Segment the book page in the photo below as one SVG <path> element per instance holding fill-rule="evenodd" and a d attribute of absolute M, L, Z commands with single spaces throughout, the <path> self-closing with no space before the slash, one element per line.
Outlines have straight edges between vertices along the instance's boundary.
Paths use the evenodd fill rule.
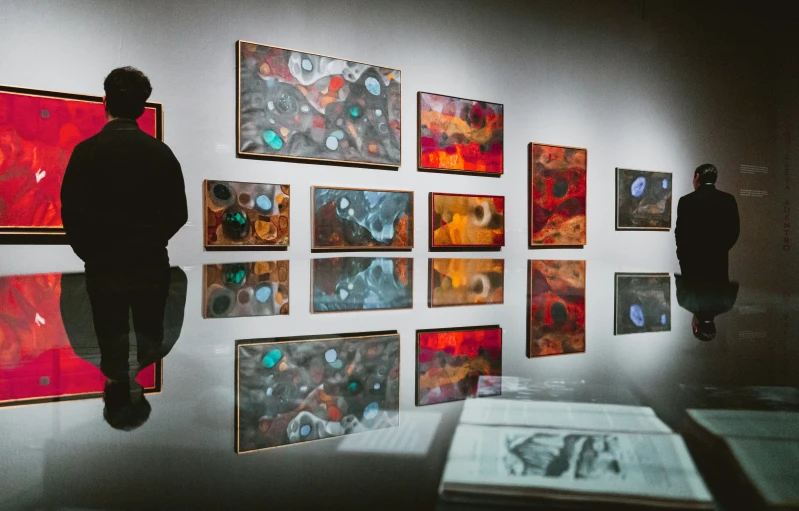
<path fill-rule="evenodd" d="M 744 438 L 727 438 L 727 442 L 733 455 L 738 461 L 745 474 L 769 506 L 799 506 L 799 440 L 752 439 Z"/>
<path fill-rule="evenodd" d="M 690 418 L 699 425 L 714 435 L 759 438 L 792 439 L 799 440 L 799 413 L 793 412 L 730 410 L 693 410 L 686 410 Z"/>
<path fill-rule="evenodd" d="M 632 432 L 663 433 L 672 433 L 671 429 L 657 417 L 651 408 L 633 406 L 596 404 L 508 400 L 490 398 L 492 399 L 470 399 L 465 402 L 461 417 L 461 423 L 484 425 L 528 426 Z"/>
<path fill-rule="evenodd" d="M 633 434 L 532 428 L 488 427 L 460 424 L 456 430 L 442 481 L 442 491 L 454 493 L 500 493 L 505 495 L 530 497 L 535 495 L 556 498 L 591 498 L 609 501 L 674 501 L 710 504 L 711 497 L 696 469 L 681 438 L 673 434 Z"/>

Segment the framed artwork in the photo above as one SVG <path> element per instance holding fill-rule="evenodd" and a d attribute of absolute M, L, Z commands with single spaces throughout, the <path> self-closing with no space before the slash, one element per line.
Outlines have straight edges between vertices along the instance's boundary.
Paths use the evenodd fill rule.
<path fill-rule="evenodd" d="M 400 337 L 396 331 L 246 340 L 236 341 L 236 404 L 235 408 L 236 452 L 242 453 L 386 428 L 399 425 L 400 351 Z"/>
<path fill-rule="evenodd" d="M 204 217 L 205 247 L 213 249 L 222 248 L 281 248 L 289 246 L 290 222 L 290 185 L 205 180 L 204 185 Z"/>
<path fill-rule="evenodd" d="M 78 143 L 98 133 L 106 123 L 106 116 L 101 97 L 6 86 L 0 86 L 0 176 L 0 243 L 29 244 L 66 244 L 61 214 L 60 192 L 66 167 L 73 150 Z M 162 105 L 158 103 L 147 103 L 144 114 L 138 119 L 139 128 L 162 141 L 163 135 Z"/>
<path fill-rule="evenodd" d="M 477 397 L 478 382 L 482 376 L 502 376 L 502 329 L 497 325 L 487 326 L 421 330 L 417 330 L 416 389 L 416 405 L 419 406 L 460 400 Z M 502 391 L 498 388 L 490 395 L 498 395 Z"/>
<path fill-rule="evenodd" d="M 504 304 L 504 259 L 469 259 L 447 258 L 434 258 L 429 260 L 429 284 L 428 307 L 464 306 L 494 304 Z"/>
<path fill-rule="evenodd" d="M 430 248 L 499 248 L 505 245 L 505 198 L 501 196 L 452 194 L 430 192 Z"/>
<path fill-rule="evenodd" d="M 414 229 L 414 192 L 407 191 L 357 189 L 326 187 L 312 187 L 312 249 L 325 250 L 373 250 L 412 249 Z"/>
<path fill-rule="evenodd" d="M 615 312 L 614 335 L 618 335 L 649 332 L 663 332 L 671 330 L 671 278 L 669 273 L 615 273 Z"/>
<path fill-rule="evenodd" d="M 238 55 L 237 134 L 239 156 L 371 166 L 399 167 L 401 163 L 401 74 L 400 70 L 283 48 L 238 40 L 237 51 Z"/>
<path fill-rule="evenodd" d="M 541 260 L 531 260 L 528 267 L 527 354 L 528 358 L 553 355 L 585 352 L 586 337 L 585 322 L 585 290 L 586 266 L 585 261 Z"/>
<path fill-rule="evenodd" d="M 313 259 L 311 280 L 312 286 L 312 313 L 325 313 L 355 311 L 409 309 L 413 308 L 413 258 L 355 257 L 338 257 L 323 259 Z"/>
<path fill-rule="evenodd" d="M 672 173 L 636 170 L 616 168 L 616 230 L 656 230 L 667 231 L 671 229 L 672 193 Z"/>
<path fill-rule="evenodd" d="M 203 265 L 204 291 L 203 318 L 222 318 L 289 315 L 289 260 Z"/>
<path fill-rule="evenodd" d="M 530 182 L 529 195 L 530 246 L 582 246 L 587 244 L 586 217 L 587 149 L 532 143 L 531 148 Z"/>
<path fill-rule="evenodd" d="M 452 172 L 499 177 L 503 172 L 503 131 L 504 109 L 502 104 L 460 98 L 423 92 L 418 93 L 419 138 L 418 143 L 418 166 L 420 170 Z"/>
<path fill-rule="evenodd" d="M 106 377 L 100 370 L 101 354 L 94 329 L 94 324 L 83 274 L 50 273 L 34 275 L 0 277 L 0 337 L 2 341 L 0 352 L 0 407 L 40 404 L 60 401 L 102 398 Z M 162 360 L 138 372 L 136 380 L 143 388 L 145 393 L 160 393 L 162 388 Z M 62 297 L 62 283 L 80 276 L 79 281 L 67 286 Z M 61 315 L 63 307 L 69 307 L 69 313 Z"/>

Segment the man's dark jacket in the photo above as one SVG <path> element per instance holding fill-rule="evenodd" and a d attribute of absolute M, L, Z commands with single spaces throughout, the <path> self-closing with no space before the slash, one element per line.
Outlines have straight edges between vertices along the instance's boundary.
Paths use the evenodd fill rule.
<path fill-rule="evenodd" d="M 142 131 L 134 119 L 117 119 L 110 122 L 96 135 L 78 144 L 72 154 L 66 170 L 61 192 L 62 217 L 68 241 L 77 255 L 90 267 L 103 267 L 122 264 L 147 265 L 168 262 L 167 245 L 169 239 L 187 222 L 187 208 L 184 182 L 180 164 L 167 145 Z"/>
<path fill-rule="evenodd" d="M 681 198 L 678 205 L 677 222 L 675 230 L 677 253 L 683 277 L 710 280 L 728 280 L 728 253 L 738 239 L 740 230 L 740 222 L 737 204 L 734 196 L 716 189 L 713 184 L 703 184 L 695 191 Z"/>

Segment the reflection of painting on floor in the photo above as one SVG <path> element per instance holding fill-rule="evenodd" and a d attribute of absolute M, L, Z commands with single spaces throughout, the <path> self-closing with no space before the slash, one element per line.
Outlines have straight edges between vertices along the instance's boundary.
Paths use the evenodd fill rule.
<path fill-rule="evenodd" d="M 204 287 L 205 291 L 203 311 L 206 318 L 222 318 L 285 315 L 289 315 L 289 261 L 262 261 L 254 262 L 204 265 Z"/>
<path fill-rule="evenodd" d="M 615 316 L 614 331 L 615 335 L 649 332 L 662 332 L 671 330 L 671 279 L 669 274 L 630 274 L 616 273 L 615 278 Z"/>
<path fill-rule="evenodd" d="M 257 247 L 280 246 L 288 246 L 290 223 L 289 185 L 284 185 L 222 181 L 205 181 L 204 199 L 205 211 L 205 246 L 253 246 Z"/>
<path fill-rule="evenodd" d="M 98 133 L 107 121 L 101 97 L 60 93 L 0 86 L 0 188 L 0 233 L 32 232 L 62 233 L 60 190 L 67 164 L 73 150 L 78 143 Z M 153 136 L 160 136 L 161 111 L 159 105 L 149 103 L 144 113 L 138 120 L 140 129 Z"/>
<path fill-rule="evenodd" d="M 402 249 L 413 248 L 413 192 L 380 190 L 364 190 L 340 188 L 312 187 L 312 207 L 313 249 Z"/>
<path fill-rule="evenodd" d="M 431 247 L 502 247 L 505 243 L 505 198 L 501 196 L 479 196 L 452 194 L 431 193 L 430 215 L 431 225 L 430 230 L 432 234 Z"/>
<path fill-rule="evenodd" d="M 68 399 L 101 398 L 106 378 L 99 369 L 99 349 L 95 336 L 92 357 L 83 358 L 75 353 L 72 343 L 89 344 L 85 338 L 69 339 L 61 312 L 62 275 L 58 273 L 4 277 L 0 278 L 0 376 L 0 406 L 43 403 Z M 136 379 L 147 392 L 160 391 L 160 363 L 143 369 Z M 92 317 L 84 280 L 80 282 L 86 317 L 67 318 L 93 334 Z M 90 362 L 88 358 L 97 359 L 97 365 Z"/>
<path fill-rule="evenodd" d="M 429 307 L 436 307 L 470 305 L 499 304 L 504 303 L 504 259 L 476 259 L 436 258 L 429 260 L 429 290 L 428 303 Z"/>
<path fill-rule="evenodd" d="M 419 96 L 419 168 L 424 169 L 466 172 L 474 174 L 485 174 L 500 175 L 503 171 L 503 105 L 421 92 Z"/>
<path fill-rule="evenodd" d="M 585 261 L 534 260 L 529 262 L 528 275 L 528 343 L 527 356 L 531 357 L 584 352 L 586 339 L 585 324 L 585 284 L 586 270 Z"/>
<path fill-rule="evenodd" d="M 502 330 L 497 326 L 485 326 L 448 329 L 417 330 L 417 381 L 416 404 L 423 405 L 460 400 L 476 396 L 478 383 L 481 376 L 502 376 Z"/>
<path fill-rule="evenodd" d="M 239 453 L 380 429 L 399 425 L 399 389 L 400 339 L 397 331 L 237 341 L 237 364 L 236 449 Z"/>
<path fill-rule="evenodd" d="M 400 163 L 401 117 L 401 75 L 399 70 L 386 68 L 309 53 L 239 41 L 239 155 L 333 161 L 398 167 Z"/>
<path fill-rule="evenodd" d="M 586 245 L 586 195 L 587 173 L 587 149 L 537 144 L 533 143 L 531 148 L 530 189 L 530 245 Z"/>
<path fill-rule="evenodd" d="M 616 230 L 628 229 L 633 230 L 669 230 L 671 226 L 672 194 L 672 173 L 654 172 L 617 168 L 616 185 Z"/>
<path fill-rule="evenodd" d="M 382 309 L 409 309 L 413 307 L 413 258 L 404 258 L 337 257 L 339 258 L 314 259 L 312 263 L 312 313 L 377 310 Z"/>

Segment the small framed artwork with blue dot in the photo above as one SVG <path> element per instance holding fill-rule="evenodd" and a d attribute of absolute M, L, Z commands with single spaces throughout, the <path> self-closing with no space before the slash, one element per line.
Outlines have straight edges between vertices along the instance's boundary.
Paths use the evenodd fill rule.
<path fill-rule="evenodd" d="M 209 250 L 240 249 L 287 249 L 290 238 L 290 186 L 284 184 L 252 183 L 205 180 L 204 185 L 204 229 L 205 247 Z"/>
<path fill-rule="evenodd" d="M 667 231 L 671 230 L 672 206 L 672 173 L 616 168 L 616 230 L 646 230 Z"/>
<path fill-rule="evenodd" d="M 221 318 L 289 315 L 289 261 L 260 261 L 253 262 L 204 265 L 203 270 L 203 284 L 204 289 L 203 310 L 204 318 Z"/>
<path fill-rule="evenodd" d="M 615 310 L 614 335 L 619 335 L 652 332 L 665 332 L 671 330 L 671 278 L 669 273 L 615 273 Z"/>
<path fill-rule="evenodd" d="M 243 41 L 238 41 L 238 156 L 244 157 L 397 168 L 401 163 L 401 70 L 311 53 Z"/>
<path fill-rule="evenodd" d="M 243 340 L 237 341 L 236 364 L 235 449 L 238 454 L 399 426 L 400 338 L 397 331 L 373 332 Z"/>

